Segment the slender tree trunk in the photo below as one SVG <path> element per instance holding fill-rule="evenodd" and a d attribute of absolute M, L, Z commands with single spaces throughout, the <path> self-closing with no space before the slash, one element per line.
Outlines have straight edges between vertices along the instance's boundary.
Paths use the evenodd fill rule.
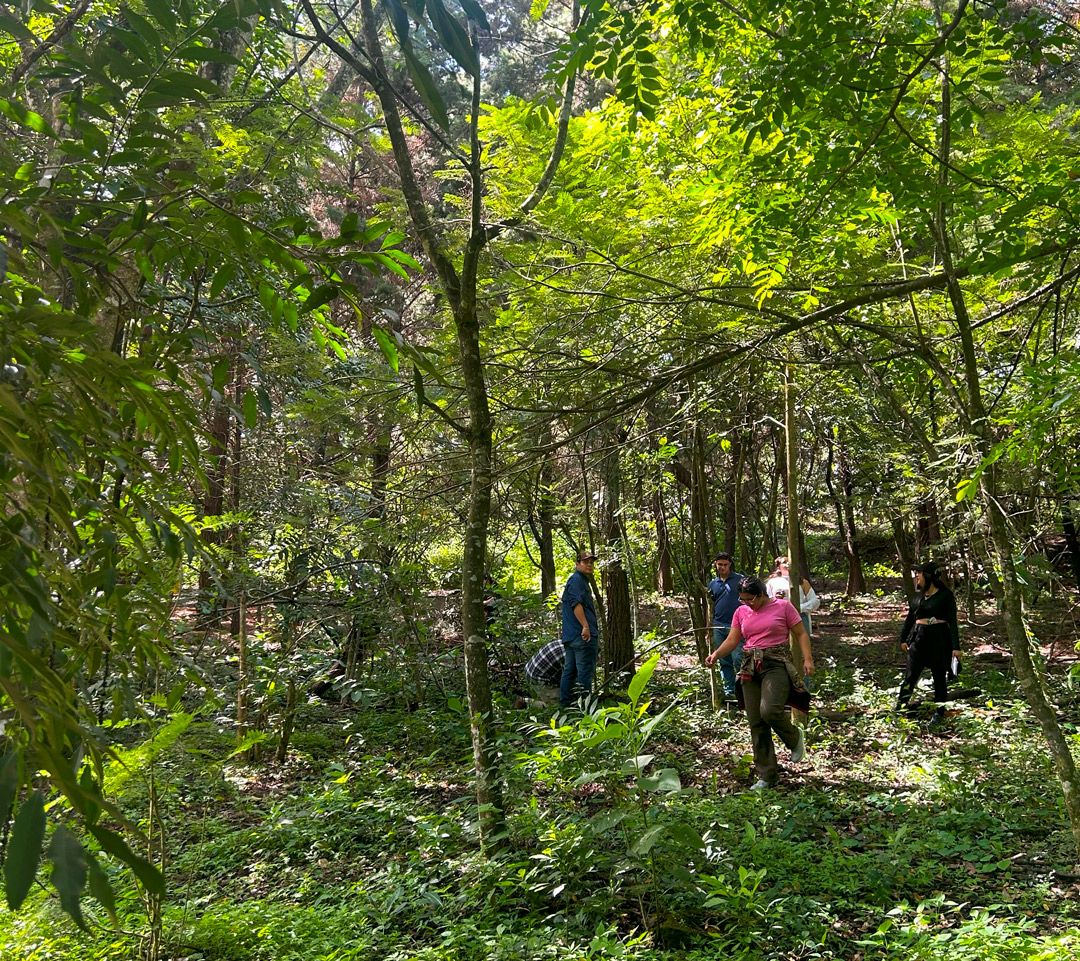
<path fill-rule="evenodd" d="M 604 592 L 606 628 L 602 635 L 604 644 L 605 683 L 610 685 L 614 678 L 633 664 L 634 657 L 628 577 L 619 557 L 623 541 L 621 513 L 622 487 L 620 450 L 628 435 L 627 428 L 620 428 L 616 433 L 615 441 L 606 450 L 601 460 L 601 473 L 603 480 L 602 508 L 598 520 L 599 536 L 612 552 L 612 558 L 605 567 L 601 578 Z"/>
<path fill-rule="evenodd" d="M 709 500 L 705 476 L 703 435 L 699 424 L 695 422 L 691 455 L 691 478 L 690 501 L 692 547 L 691 578 L 687 586 L 691 608 L 696 609 L 695 628 L 695 643 L 699 661 L 703 664 L 711 649 L 709 633 L 708 598 L 703 577 L 710 567 L 709 514 Z"/>
<path fill-rule="evenodd" d="M 1061 508 L 1062 525 L 1075 585 L 1080 589 L 1080 540 L 1078 540 L 1072 507 L 1068 496 L 1063 496 Z"/>
<path fill-rule="evenodd" d="M 744 480 L 747 445 L 744 441 L 740 429 L 733 432 L 732 449 L 732 459 L 734 466 L 734 473 L 729 482 L 733 493 L 733 504 L 734 542 L 733 551 L 736 562 L 735 569 L 743 572 L 751 562 L 751 554 L 746 539 L 745 523 Z"/>
<path fill-rule="evenodd" d="M 798 444 L 794 364 L 790 354 L 785 369 L 785 428 L 786 450 L 787 506 L 787 528 L 789 579 L 789 599 L 797 612 L 801 607 L 801 584 L 799 560 L 800 531 L 799 526 L 798 481 Z M 790 640 L 791 652 L 796 665 L 801 663 L 798 643 L 792 633 Z"/>
<path fill-rule="evenodd" d="M 658 487 L 651 497 L 652 510 L 656 532 L 656 590 L 662 596 L 669 594 L 674 589 L 671 550 L 663 501 L 662 489 Z"/>
<path fill-rule="evenodd" d="M 216 518 L 222 515 L 228 470 L 229 440 L 231 432 L 231 414 L 224 397 L 236 365 L 234 360 L 226 385 L 222 387 L 222 398 L 213 406 L 207 430 L 211 442 L 207 453 L 209 468 L 206 472 L 207 486 L 200 510 L 203 518 Z M 205 562 L 200 569 L 199 588 L 204 593 L 209 591 L 211 586 L 211 569 Z M 209 529 L 202 532 L 202 539 L 209 545 L 219 544 L 222 538 L 220 529 Z"/>
<path fill-rule="evenodd" d="M 247 562 L 243 555 L 245 540 L 243 530 L 239 521 L 242 494 L 241 487 L 241 459 L 243 451 L 243 426 L 239 420 L 234 417 L 231 443 L 232 449 L 229 464 L 229 508 L 234 520 L 228 530 L 227 545 L 231 559 L 234 579 L 237 575 L 242 579 L 246 577 Z M 234 363 L 235 369 L 233 402 L 238 410 L 241 406 L 245 390 L 245 370 L 241 360 L 238 356 Z M 243 616 L 239 603 L 234 602 L 231 620 L 231 632 L 234 637 L 239 635 L 242 629 L 240 620 Z"/>
<path fill-rule="evenodd" d="M 857 534 L 854 515 L 852 473 L 845 442 L 842 433 L 838 436 L 838 469 L 845 519 L 845 552 L 848 562 L 848 576 L 845 594 L 850 596 L 865 593 L 866 586 L 861 559 L 857 545 Z"/>
<path fill-rule="evenodd" d="M 783 466 L 779 459 L 775 460 L 775 468 L 772 473 L 771 486 L 769 502 L 763 534 L 758 572 L 772 570 L 772 564 L 771 557 L 775 557 L 777 553 L 776 536 L 776 525 L 781 475 L 785 473 Z"/>
<path fill-rule="evenodd" d="M 738 524 L 737 517 L 738 501 L 737 480 L 740 458 L 740 444 L 737 430 L 728 431 L 731 436 L 729 452 L 729 460 L 730 466 L 724 487 L 725 509 L 724 550 L 735 558 L 737 552 L 738 536 Z"/>
<path fill-rule="evenodd" d="M 538 541 L 541 565 L 541 592 L 543 597 L 548 597 L 555 593 L 557 589 L 553 539 L 555 507 L 553 490 L 554 480 L 554 456 L 549 450 L 544 456 L 539 478 L 538 516 L 540 535 Z"/>
<path fill-rule="evenodd" d="M 990 461 L 994 444 L 982 393 L 980 373 L 970 317 L 954 266 L 948 226 L 947 189 L 951 148 L 951 90 L 948 59 L 942 58 L 941 129 L 939 180 L 942 189 L 935 224 L 938 248 L 961 343 L 969 419 L 985 469 L 980 473 L 979 486 L 990 528 L 991 539 L 1000 569 L 1003 615 L 1015 673 L 1027 700 L 1040 725 L 1060 783 L 1072 833 L 1076 855 L 1080 860 L 1080 777 L 1069 744 L 1031 657 L 1031 644 L 1023 617 L 1022 595 L 1013 560 L 1013 546 L 1007 518 L 1001 507 L 1001 492 L 998 488 L 998 464 Z M 939 0 L 935 8 L 940 27 L 942 21 L 941 8 Z"/>
<path fill-rule="evenodd" d="M 911 551 L 911 546 L 902 517 L 893 517 L 891 522 L 898 560 L 901 570 L 904 591 L 909 600 L 915 597 L 916 590 L 912 573 L 915 566 L 915 561 Z"/>

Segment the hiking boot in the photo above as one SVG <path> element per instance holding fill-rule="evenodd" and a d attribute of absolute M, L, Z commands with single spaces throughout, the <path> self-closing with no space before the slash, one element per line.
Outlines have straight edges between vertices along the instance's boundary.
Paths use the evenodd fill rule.
<path fill-rule="evenodd" d="M 758 779 L 750 789 L 753 792 L 761 792 L 775 788 L 775 782 L 767 781 L 763 779 Z"/>
<path fill-rule="evenodd" d="M 798 743 L 791 749 L 790 760 L 795 763 L 800 762 L 804 757 L 806 752 L 805 739 L 805 733 L 803 727 L 798 727 Z"/>

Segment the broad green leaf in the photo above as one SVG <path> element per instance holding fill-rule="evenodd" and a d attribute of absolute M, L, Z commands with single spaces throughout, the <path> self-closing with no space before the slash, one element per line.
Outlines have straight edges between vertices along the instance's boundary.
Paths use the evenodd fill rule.
<path fill-rule="evenodd" d="M 149 893 L 163 896 L 165 892 L 164 880 L 158 869 L 142 858 L 134 854 L 123 839 L 115 833 L 97 825 L 89 827 L 89 831 L 105 852 L 127 864 Z"/>
<path fill-rule="evenodd" d="M 55 138 L 56 134 L 40 114 L 27 109 L 17 102 L 4 99 L 0 99 L 0 112 L 31 130 Z"/>
<path fill-rule="evenodd" d="M 427 7 L 429 18 L 445 48 L 459 65 L 474 78 L 479 76 L 480 69 L 478 56 L 467 33 L 458 20 L 447 11 L 442 0 L 427 0 Z"/>
<path fill-rule="evenodd" d="M 236 266 L 233 264 L 228 264 L 218 269 L 215 273 L 211 283 L 208 296 L 211 301 L 216 300 L 234 278 L 236 274 Z"/>
<path fill-rule="evenodd" d="M 144 0 L 145 5 L 155 21 L 167 30 L 170 34 L 174 33 L 177 27 L 177 21 L 173 9 L 173 3 L 169 0 Z"/>
<path fill-rule="evenodd" d="M 467 17 L 475 22 L 484 29 L 490 32 L 491 28 L 484 10 L 476 0 L 459 0 L 460 3 Z"/>
<path fill-rule="evenodd" d="M 80 906 L 80 899 L 86 884 L 87 874 L 86 858 L 79 840 L 64 826 L 60 826 L 54 832 L 49 848 L 48 856 L 52 866 L 51 881 L 59 895 L 62 908 L 81 928 L 86 929 Z"/>
<path fill-rule="evenodd" d="M 429 70 L 417 57 L 408 41 L 400 46 L 406 62 L 406 66 L 414 85 L 430 111 L 435 122 L 445 131 L 449 131 L 449 122 L 447 110 L 442 97 Z"/>
<path fill-rule="evenodd" d="M 7 847 L 4 868 L 5 895 L 8 905 L 13 911 L 18 909 L 26 898 L 38 869 L 46 827 L 46 817 L 44 809 L 45 798 L 41 791 L 35 791 L 22 805 L 15 820 Z"/>
<path fill-rule="evenodd" d="M 235 65 L 239 65 L 243 62 L 236 57 L 226 52 L 213 47 L 195 44 L 187 44 L 180 49 L 177 54 L 178 58 L 202 62 L 214 62 Z"/>
<path fill-rule="evenodd" d="M 663 835 L 668 830 L 668 825 L 662 824 L 649 829 L 631 845 L 631 853 L 638 855 L 646 855 Z"/>
<path fill-rule="evenodd" d="M 243 414 L 246 425 L 250 428 L 254 428 L 257 424 L 258 420 L 258 410 L 256 394 L 253 390 L 248 390 L 243 397 L 242 406 Z"/>
<path fill-rule="evenodd" d="M 628 807 L 615 807 L 597 814 L 588 821 L 588 830 L 594 835 L 606 833 L 623 821 L 631 813 Z"/>
<path fill-rule="evenodd" d="M 624 760 L 619 769 L 621 773 L 633 775 L 639 775 L 651 762 L 655 756 L 650 754 L 644 754 Z"/>
<path fill-rule="evenodd" d="M 115 896 L 106 874 L 97 861 L 92 855 L 87 855 L 87 862 L 90 893 L 102 906 L 108 914 L 114 926 L 117 924 Z"/>
<path fill-rule="evenodd" d="M 678 772 L 671 768 L 665 768 L 653 775 L 646 775 L 639 778 L 639 786 L 644 790 L 658 792 L 673 792 L 681 790 L 682 786 Z"/>
<path fill-rule="evenodd" d="M 400 44 L 408 39 L 410 24 L 408 14 L 400 0 L 383 0 L 383 4 L 387 8 L 394 26 L 395 34 Z"/>
<path fill-rule="evenodd" d="M 304 303 L 302 310 L 306 313 L 316 309 L 324 305 L 337 298 L 339 294 L 339 290 L 335 285 L 325 284 L 317 288 L 312 292 Z"/>
<path fill-rule="evenodd" d="M 660 657 L 659 652 L 651 657 L 644 663 L 631 680 L 628 689 L 628 695 L 633 705 L 637 704 L 644 689 L 655 669 Z"/>
<path fill-rule="evenodd" d="M 160 48 L 161 38 L 160 33 L 150 21 L 129 8 L 125 8 L 122 13 L 128 24 L 146 44 L 150 51 L 156 51 Z"/>
<path fill-rule="evenodd" d="M 670 836 L 676 841 L 696 850 L 704 850 L 705 846 L 705 842 L 701 835 L 694 829 L 685 823 L 680 822 L 671 825 L 669 829 Z"/>
<path fill-rule="evenodd" d="M 417 271 L 423 271 L 421 265 L 407 253 L 401 250 L 392 248 L 381 251 L 385 256 L 391 258 L 408 267 Z"/>
<path fill-rule="evenodd" d="M 20 39 L 38 42 L 38 38 L 21 22 L 13 18 L 5 16 L 0 16 L 0 31 Z"/>
<path fill-rule="evenodd" d="M 152 283 L 155 279 L 154 267 L 148 255 L 141 251 L 134 251 L 134 258 L 139 271 L 146 281 Z"/>
<path fill-rule="evenodd" d="M 397 373 L 399 369 L 399 356 L 395 343 L 385 331 L 378 327 L 372 327 L 372 333 L 380 348 L 394 372 Z"/>

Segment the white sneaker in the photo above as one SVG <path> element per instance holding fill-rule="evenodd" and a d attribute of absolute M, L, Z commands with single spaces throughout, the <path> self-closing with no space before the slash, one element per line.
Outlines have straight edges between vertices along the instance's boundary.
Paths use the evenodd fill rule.
<path fill-rule="evenodd" d="M 774 785 L 770 782 L 763 779 L 759 779 L 753 785 L 750 790 L 756 792 L 772 789 Z"/>
<path fill-rule="evenodd" d="M 798 727 L 798 741 L 795 747 L 791 748 L 790 760 L 796 763 L 800 761 L 804 758 L 806 752 L 805 739 L 805 733 L 803 728 Z"/>

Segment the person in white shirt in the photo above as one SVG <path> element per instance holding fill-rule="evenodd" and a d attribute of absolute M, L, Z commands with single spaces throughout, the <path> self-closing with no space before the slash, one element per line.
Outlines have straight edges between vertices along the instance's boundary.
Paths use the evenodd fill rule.
<path fill-rule="evenodd" d="M 788 559 L 785 555 L 775 558 L 774 570 L 765 584 L 770 598 L 780 597 L 784 599 L 790 599 L 791 586 Z M 800 616 L 808 635 L 812 635 L 812 623 L 810 614 L 820 608 L 820 599 L 807 579 L 803 576 L 800 580 Z"/>

